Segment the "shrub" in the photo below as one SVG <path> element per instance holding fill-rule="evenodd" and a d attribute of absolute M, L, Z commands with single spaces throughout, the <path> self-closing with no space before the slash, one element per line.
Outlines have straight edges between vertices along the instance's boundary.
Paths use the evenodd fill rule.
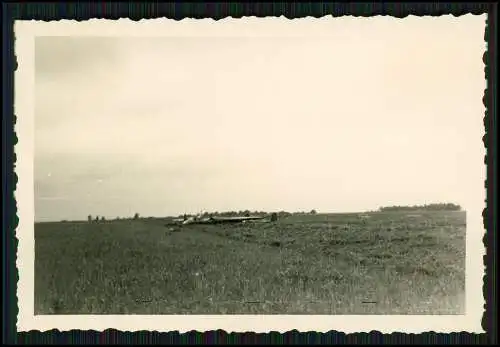
<path fill-rule="evenodd" d="M 277 221 L 278 217 L 277 212 L 276 214 L 275 212 L 271 214 L 271 222 L 273 222 Z"/>

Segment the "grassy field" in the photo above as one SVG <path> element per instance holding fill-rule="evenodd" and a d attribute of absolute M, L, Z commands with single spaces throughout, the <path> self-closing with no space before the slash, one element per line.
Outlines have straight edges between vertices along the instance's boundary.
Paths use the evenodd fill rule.
<path fill-rule="evenodd" d="M 35 225 L 35 314 L 465 314 L 465 212 L 378 212 L 369 214 L 370 218 L 363 220 L 356 214 L 307 215 L 286 217 L 275 223 L 250 223 L 239 225 L 193 225 L 171 230 L 162 219 L 122 220 L 94 223 L 80 222 L 42 223 Z"/>

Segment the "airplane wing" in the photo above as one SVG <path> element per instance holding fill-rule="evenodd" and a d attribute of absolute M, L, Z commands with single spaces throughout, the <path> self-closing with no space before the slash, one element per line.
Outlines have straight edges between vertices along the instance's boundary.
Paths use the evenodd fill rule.
<path fill-rule="evenodd" d="M 233 223 L 238 223 L 247 221 L 252 220 L 262 220 L 267 217 L 255 216 L 246 216 L 242 217 L 238 216 L 228 217 L 222 217 L 218 216 L 216 217 L 199 218 L 191 217 L 187 219 L 182 222 L 183 225 L 192 224 L 210 224 Z"/>
<path fill-rule="evenodd" d="M 266 217 L 254 216 L 242 217 L 236 216 L 238 217 L 213 217 L 212 220 L 216 222 L 240 222 L 250 220 L 258 220 L 263 219 Z"/>

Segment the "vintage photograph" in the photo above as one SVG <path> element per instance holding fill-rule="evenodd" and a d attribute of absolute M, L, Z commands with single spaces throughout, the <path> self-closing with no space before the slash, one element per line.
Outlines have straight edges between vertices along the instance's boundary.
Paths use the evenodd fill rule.
<path fill-rule="evenodd" d="M 485 181 L 483 128 L 485 76 L 483 64 L 485 16 L 458 17 L 317 19 L 312 22 L 277 18 L 274 32 L 269 24 L 233 27 L 218 21 L 212 35 L 199 29 L 199 35 L 106 35 L 74 35 L 63 32 L 33 37 L 33 81 L 34 315 L 465 315 L 467 291 L 466 263 L 471 251 L 466 244 L 469 237 L 480 240 L 484 231 L 478 221 L 483 206 L 470 207 Z"/>

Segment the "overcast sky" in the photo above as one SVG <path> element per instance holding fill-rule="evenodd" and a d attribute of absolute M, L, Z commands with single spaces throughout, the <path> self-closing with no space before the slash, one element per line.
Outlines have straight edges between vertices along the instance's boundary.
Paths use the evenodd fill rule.
<path fill-rule="evenodd" d="M 270 210 L 340 212 L 371 210 L 385 205 L 442 202 L 464 203 L 468 192 L 464 187 L 470 180 L 469 165 L 482 138 L 476 136 L 484 115 L 482 100 L 485 84 L 482 57 L 484 50 L 484 18 L 469 16 L 447 20 L 366 20 L 355 25 L 331 27 L 335 32 L 329 37 L 183 37 L 130 38 L 38 37 L 36 41 L 35 181 L 35 220 L 85 219 L 87 215 L 130 216 L 137 212 L 144 216 L 176 215 L 186 212 L 233 210 Z"/>

